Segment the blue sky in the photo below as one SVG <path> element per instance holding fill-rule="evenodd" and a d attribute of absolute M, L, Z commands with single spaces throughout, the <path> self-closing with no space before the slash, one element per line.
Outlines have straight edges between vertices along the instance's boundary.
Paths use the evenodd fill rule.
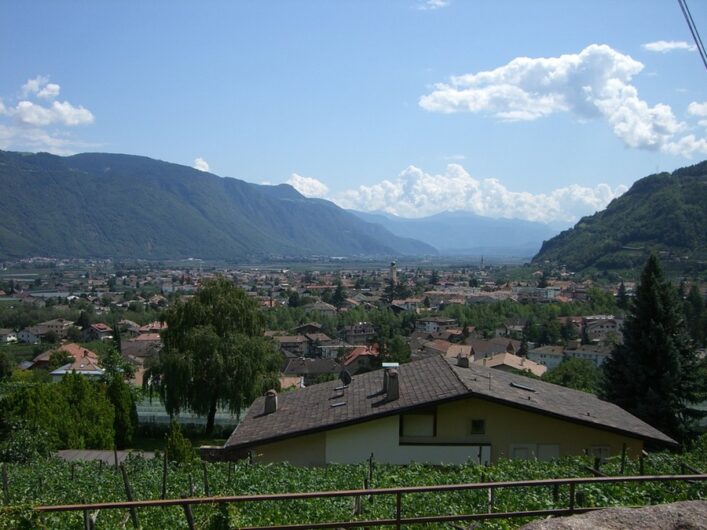
<path fill-rule="evenodd" d="M 676 1 L 539 1 L 385 0 L 211 2 L 15 2 L 4 5 L 0 30 L 0 148 L 66 154 L 88 151 L 131 153 L 207 168 L 214 173 L 260 183 L 290 182 L 307 195 L 330 198 L 345 207 L 385 211 L 412 217 L 458 208 L 485 215 L 567 223 L 603 207 L 638 178 L 659 170 L 671 170 L 707 158 L 707 112 L 706 73 Z M 688 1 L 698 27 L 707 37 L 707 2 Z"/>

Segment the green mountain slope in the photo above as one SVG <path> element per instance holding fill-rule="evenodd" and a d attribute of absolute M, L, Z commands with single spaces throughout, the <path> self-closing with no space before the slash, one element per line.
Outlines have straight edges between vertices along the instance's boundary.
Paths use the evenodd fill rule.
<path fill-rule="evenodd" d="M 300 257 L 318 255 L 372 256 L 435 254 L 435 250 L 424 243 L 394 236 L 382 227 L 366 223 L 330 202 L 305 198 L 288 185 L 260 186 L 229 178 L 223 178 L 188 167 L 137 156 L 91 153 L 62 157 L 42 153 L 28 154 L 0 151 L 0 183 L 2 211 L 0 218 L 0 257 L 43 255 L 62 257 L 180 258 L 187 257 L 246 260 L 273 257 Z"/>
<path fill-rule="evenodd" d="M 707 160 L 699 164 L 677 170 L 672 173 L 662 173 L 646 177 L 636 182 L 625 194 L 611 202 L 605 210 L 581 219 L 574 227 L 545 242 L 533 261 L 542 262 L 546 260 L 567 265 L 572 270 L 582 270 L 592 268 L 603 270 L 641 267 L 650 252 L 660 252 L 669 259 L 698 263 L 707 259 Z"/>

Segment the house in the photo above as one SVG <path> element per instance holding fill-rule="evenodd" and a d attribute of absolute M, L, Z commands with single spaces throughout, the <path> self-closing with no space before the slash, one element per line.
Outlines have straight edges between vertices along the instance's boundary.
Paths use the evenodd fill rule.
<path fill-rule="evenodd" d="M 350 374 L 354 374 L 369 370 L 375 366 L 380 356 L 380 352 L 377 345 L 373 345 L 371 346 L 358 346 L 345 355 L 342 361 L 344 368 L 349 371 Z"/>
<path fill-rule="evenodd" d="M 284 353 L 287 352 L 299 356 L 303 356 L 307 354 L 309 350 L 309 343 L 306 337 L 302 335 L 286 336 L 277 336 L 273 338 L 279 350 Z"/>
<path fill-rule="evenodd" d="M 503 337 L 495 337 L 490 339 L 474 339 L 470 338 L 465 340 L 464 343 L 471 346 L 473 355 L 477 358 L 486 357 L 499 353 L 509 353 L 514 354 L 520 350 L 520 341 Z"/>
<path fill-rule="evenodd" d="M 47 351 L 35 357 L 33 360 L 32 368 L 46 368 L 50 361 L 52 355 L 57 352 L 62 352 L 68 355 L 72 360 L 51 372 L 50 373 L 53 381 L 59 381 L 65 374 L 74 372 L 89 377 L 101 377 L 105 371 L 99 365 L 98 355 L 94 352 L 83 347 L 75 343 L 67 343 L 54 350 Z"/>
<path fill-rule="evenodd" d="M 316 301 L 316 302 L 303 306 L 303 310 L 313 312 L 318 312 L 328 316 L 334 316 L 338 313 L 336 307 L 330 304 L 326 303 L 322 301 Z"/>
<path fill-rule="evenodd" d="M 427 317 L 423 318 L 417 319 L 414 330 L 429 333 L 437 333 L 445 330 L 449 328 L 456 327 L 457 323 L 455 319 L 444 317 Z"/>
<path fill-rule="evenodd" d="M 21 330 L 17 335 L 18 341 L 22 343 L 33 344 L 40 344 L 43 337 L 49 332 L 42 326 L 31 326 Z"/>
<path fill-rule="evenodd" d="M 331 463 L 361 463 L 372 455 L 380 463 L 405 464 L 415 461 L 435 464 L 477 462 L 483 464 L 506 458 L 536 458 L 544 460 L 585 453 L 602 457 L 620 454 L 624 446 L 630 456 L 638 458 L 646 443 L 675 446 L 674 440 L 615 405 L 601 400 L 591 394 L 472 364 L 467 367 L 457 365 L 455 360 L 435 356 L 415 362 L 354 376 L 350 382 L 332 381 L 278 395 L 274 390 L 255 400 L 223 447 L 203 447 L 201 457 L 208 460 L 235 460 L 250 455 L 259 462 L 287 461 L 296 465 L 325 465 Z"/>
<path fill-rule="evenodd" d="M 568 348 L 564 350 L 564 354 L 566 357 L 582 359 L 591 362 L 597 367 L 601 367 L 611 354 L 612 348 L 607 346 L 589 345 L 580 345 L 573 348 Z"/>
<path fill-rule="evenodd" d="M 366 322 L 358 322 L 356 324 L 345 326 L 343 330 L 343 338 L 345 342 L 354 345 L 365 345 L 371 342 L 374 338 L 376 333 L 373 324 Z"/>
<path fill-rule="evenodd" d="M 38 326 L 42 327 L 46 330 L 45 334 L 48 333 L 54 333 L 58 339 L 62 339 L 66 338 L 69 329 L 74 326 L 73 322 L 69 320 L 60 318 L 39 323 Z"/>
<path fill-rule="evenodd" d="M 293 330 L 298 334 L 304 335 L 311 333 L 320 333 L 322 330 L 322 326 L 315 322 L 308 322 L 297 327 Z"/>
<path fill-rule="evenodd" d="M 540 378 L 547 370 L 546 366 L 536 363 L 529 359 L 505 352 L 495 354 L 489 357 L 475 358 L 473 362 L 486 367 L 513 372 L 518 371 L 526 371 Z"/>
<path fill-rule="evenodd" d="M 612 315 L 596 315 L 584 317 L 584 333 L 589 341 L 596 343 L 608 341 L 622 342 L 623 338 L 622 331 L 622 320 L 616 318 Z"/>
<path fill-rule="evenodd" d="M 535 348 L 533 348 L 528 351 L 527 358 L 534 362 L 545 366 L 550 370 L 556 368 L 565 359 L 564 346 L 546 345 Z"/>
<path fill-rule="evenodd" d="M 304 384 L 308 385 L 318 381 L 333 378 L 340 373 L 341 367 L 334 359 L 323 359 L 299 357 L 288 360 L 282 373 L 285 376 L 295 376 L 304 378 Z"/>
<path fill-rule="evenodd" d="M 138 329 L 139 333 L 158 333 L 166 329 L 167 329 L 167 324 L 168 323 L 164 322 L 155 321 L 142 326 Z"/>
<path fill-rule="evenodd" d="M 18 341 L 17 333 L 10 329 L 0 328 L 0 344 L 14 343 Z"/>
<path fill-rule="evenodd" d="M 111 339 L 113 335 L 113 331 L 111 327 L 103 323 L 96 323 L 91 325 L 82 331 L 82 337 L 85 342 L 107 340 Z"/>

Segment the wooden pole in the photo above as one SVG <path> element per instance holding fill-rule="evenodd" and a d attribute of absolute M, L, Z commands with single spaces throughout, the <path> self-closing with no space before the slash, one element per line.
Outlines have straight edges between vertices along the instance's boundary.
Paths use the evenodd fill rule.
<path fill-rule="evenodd" d="M 620 473 L 623 475 L 625 472 L 626 463 L 627 451 L 627 446 L 625 442 L 624 442 L 622 446 L 621 464 L 621 468 Z"/>
<path fill-rule="evenodd" d="M 184 511 L 188 526 L 189 530 L 195 530 L 195 527 L 193 515 L 191 509 L 191 505 L 187 503 L 182 504 Z"/>
<path fill-rule="evenodd" d="M 7 463 L 3 463 L 2 468 L 2 482 L 4 502 L 6 505 L 10 504 L 9 483 L 8 472 L 7 467 Z"/>
<path fill-rule="evenodd" d="M 162 487 L 161 498 L 164 499 L 166 498 L 167 485 L 168 465 L 168 454 L 166 449 L 165 449 L 163 461 L 163 466 Z"/>
<path fill-rule="evenodd" d="M 134 501 L 133 496 L 128 477 L 126 469 L 124 464 L 120 464 L 120 468 L 124 484 L 126 495 L 128 501 Z M 130 507 L 130 515 L 132 522 L 134 528 L 139 528 L 139 524 L 138 520 L 137 511 L 134 507 Z"/>
<path fill-rule="evenodd" d="M 209 485 L 208 474 L 208 470 L 207 463 L 203 461 L 202 468 L 203 466 L 203 471 L 204 491 L 206 497 L 210 496 Z"/>

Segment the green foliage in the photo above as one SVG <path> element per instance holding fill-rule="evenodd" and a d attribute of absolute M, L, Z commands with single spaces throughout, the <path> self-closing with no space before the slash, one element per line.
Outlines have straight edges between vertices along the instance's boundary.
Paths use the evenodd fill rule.
<path fill-rule="evenodd" d="M 25 524 L 25 528 L 49 528 L 56 530 L 83 528 L 82 512 L 52 514 L 33 519 L 28 506 L 107 501 L 125 501 L 125 494 L 120 473 L 96 462 L 76 464 L 72 476 L 72 464 L 55 458 L 24 465 L 9 466 L 11 504 L 0 515 L 0 530 L 15 530 Z M 197 528 L 217 528 L 295 524 L 362 519 L 389 518 L 395 513 L 395 496 L 376 496 L 362 499 L 363 514 L 351 515 L 352 498 L 338 498 L 229 504 L 227 508 L 215 505 L 196 505 L 192 507 Z M 206 464 L 211 496 L 342 490 L 360 487 L 368 471 L 368 465 L 331 465 L 319 468 L 304 468 L 283 464 L 254 465 L 238 461 L 229 473 L 229 463 Z M 407 466 L 375 465 L 371 487 L 377 488 L 441 484 L 477 483 L 482 481 L 506 481 L 591 476 L 583 466 L 593 464 L 590 458 L 576 457 L 551 462 L 502 460 L 488 467 L 473 464 L 441 466 L 413 464 Z M 682 482 L 676 483 L 581 484 L 576 490 L 583 493 L 584 506 L 626 506 L 662 503 L 704 498 L 704 482 Z M 403 495 L 403 515 L 410 516 L 483 513 L 487 511 L 488 491 L 483 490 Z M 552 487 L 495 489 L 494 511 L 512 511 L 568 507 L 567 487 L 561 488 L 559 500 L 554 501 Z M 158 459 L 147 460 L 133 458 L 125 462 L 135 499 L 156 499 L 161 493 L 162 462 Z M 171 462 L 168 471 L 167 498 L 179 498 L 189 491 L 190 476 L 197 496 L 204 496 L 201 466 Z M 684 455 L 652 454 L 645 459 L 645 473 L 650 474 L 675 474 L 683 461 L 699 469 L 707 468 L 705 453 L 699 449 Z M 188 528 L 182 508 L 175 506 L 160 508 L 142 508 L 138 511 L 142 528 Z M 122 528 L 125 510 L 100 510 L 98 528 Z M 525 521 L 514 519 L 484 521 L 480 528 L 491 530 L 515 528 Z M 613 457 L 602 466 L 602 471 L 610 475 L 619 475 L 620 459 Z M 638 462 L 628 459 L 625 475 L 637 475 L 639 470 Z"/>
<path fill-rule="evenodd" d="M 75 448 L 109 449 L 113 447 L 114 433 L 114 413 L 112 405 L 106 396 L 102 383 L 88 380 L 83 376 L 76 374 L 66 374 L 59 383 L 26 383 L 14 384 L 5 391 L 5 396 L 0 403 L 2 416 L 10 420 L 25 422 L 29 428 L 37 429 L 47 434 L 42 438 L 48 449 Z"/>
<path fill-rule="evenodd" d="M 657 257 L 651 255 L 642 273 L 640 283 L 624 324 L 624 343 L 618 346 L 604 365 L 606 398 L 684 444 L 695 434 L 695 421 L 705 414 L 692 407 L 707 397 L 707 381 L 705 377 L 705 361 L 698 358 L 685 326 L 683 318 L 683 309 L 677 298 L 675 288 L 665 279 Z"/>
<path fill-rule="evenodd" d="M 255 301 L 228 280 L 218 279 L 205 282 L 194 298 L 185 303 L 176 303 L 164 315 L 169 328 L 162 335 L 164 346 L 157 361 L 149 371 L 170 414 L 177 414 L 180 410 L 188 409 L 207 417 L 206 432 L 212 432 L 216 408 L 220 403 L 237 413 L 269 388 L 279 388 L 278 378 L 280 359 L 271 342 L 263 337 L 263 317 Z"/>
<path fill-rule="evenodd" d="M 589 361 L 582 359 L 570 358 L 565 360 L 557 367 L 545 373 L 542 377 L 544 381 L 579 390 L 596 394 L 600 393 L 603 375 L 601 370 Z"/>
<path fill-rule="evenodd" d="M 50 356 L 49 361 L 47 365 L 47 371 L 51 372 L 57 369 L 62 366 L 74 361 L 74 358 L 67 352 L 63 350 L 59 349 L 52 352 Z"/>
<path fill-rule="evenodd" d="M 693 283 L 686 297 L 684 304 L 684 309 L 686 324 L 691 337 L 699 347 L 707 345 L 707 308 L 697 285 Z"/>
<path fill-rule="evenodd" d="M 49 455 L 50 449 L 46 441 L 47 433 L 35 426 L 21 420 L 11 420 L 4 425 L 3 431 L 0 437 L 0 461 L 25 464 L 36 461 Z"/>
<path fill-rule="evenodd" d="M 0 381 L 4 380 L 10 377 L 14 370 L 15 364 L 10 356 L 4 349 L 0 349 Z"/>
<path fill-rule="evenodd" d="M 138 419 L 135 396 L 130 386 L 123 378 L 120 374 L 112 375 L 107 381 L 106 390 L 106 395 L 113 407 L 114 415 L 113 429 L 115 434 L 115 446 L 119 449 L 124 449 L 132 446 L 134 436 L 138 427 Z"/>
<path fill-rule="evenodd" d="M 599 270 L 636 269 L 642 265 L 651 251 L 671 251 L 680 256 L 691 255 L 694 261 L 707 258 L 707 187 L 705 183 L 707 176 L 707 161 L 696 165 L 676 170 L 672 174 L 664 173 L 649 176 L 635 182 L 630 190 L 614 201 L 604 210 L 583 218 L 572 228 L 543 243 L 541 250 L 532 260 L 537 263 L 543 263 L 547 260 L 565 264 L 571 269 L 577 271 L 591 268 Z"/>
<path fill-rule="evenodd" d="M 174 420 L 171 420 L 169 430 L 166 436 L 166 443 L 165 447 L 170 461 L 180 463 L 189 463 L 195 460 L 197 456 L 189 439 L 182 434 L 179 423 Z"/>

